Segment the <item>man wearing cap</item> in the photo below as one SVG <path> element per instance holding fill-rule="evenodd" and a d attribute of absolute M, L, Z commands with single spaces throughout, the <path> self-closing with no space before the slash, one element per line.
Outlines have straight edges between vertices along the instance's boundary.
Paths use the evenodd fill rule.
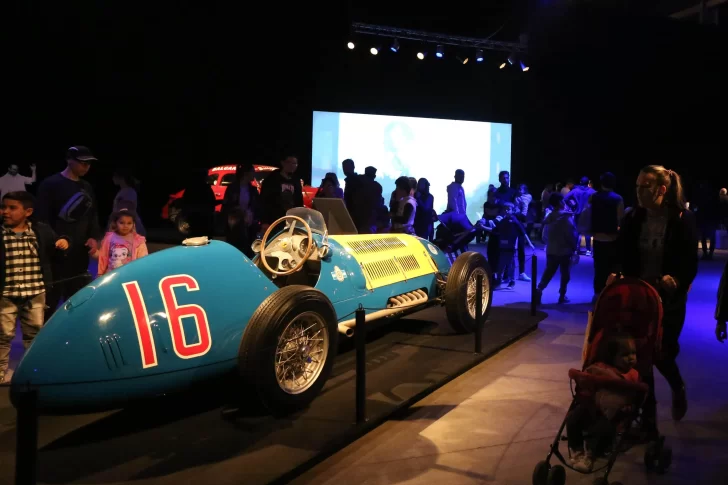
<path fill-rule="evenodd" d="M 0 177 L 0 197 L 7 193 L 19 191 L 26 191 L 26 185 L 34 183 L 36 180 L 36 165 L 32 164 L 30 167 L 33 175 L 30 177 L 23 176 L 18 174 L 19 170 L 17 164 L 10 164 L 8 171 L 4 176 Z"/>
<path fill-rule="evenodd" d="M 96 253 L 98 245 L 97 240 L 103 235 L 98 220 L 96 199 L 90 183 L 82 179 L 88 172 L 92 163 L 97 160 L 86 146 L 74 146 L 68 149 L 66 156 L 67 167 L 61 172 L 47 178 L 40 184 L 35 212 L 36 220 L 48 223 L 60 235 L 67 236 L 71 242 L 67 255 L 59 265 L 52 270 L 56 280 L 68 280 L 55 285 L 48 293 L 46 303 L 48 307 L 46 314 L 46 320 L 52 315 L 61 300 L 67 299 L 88 283 L 91 279 L 86 275 L 89 263 L 89 256 Z"/>

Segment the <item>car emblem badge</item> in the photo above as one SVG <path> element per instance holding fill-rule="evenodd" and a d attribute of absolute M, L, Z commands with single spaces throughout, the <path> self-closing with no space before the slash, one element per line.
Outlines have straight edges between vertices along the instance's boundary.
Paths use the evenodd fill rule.
<path fill-rule="evenodd" d="M 428 248 L 430 252 L 434 255 L 437 255 L 438 253 L 437 248 L 433 245 L 428 243 Z"/>
<path fill-rule="evenodd" d="M 338 281 L 342 283 L 347 276 L 346 272 L 342 271 L 338 266 L 335 266 L 334 270 L 331 274 L 333 279 Z"/>

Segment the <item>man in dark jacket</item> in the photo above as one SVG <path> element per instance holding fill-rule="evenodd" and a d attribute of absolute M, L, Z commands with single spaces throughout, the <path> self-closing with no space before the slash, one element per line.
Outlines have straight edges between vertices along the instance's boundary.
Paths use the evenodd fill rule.
<path fill-rule="evenodd" d="M 726 323 L 728 320 L 728 262 L 724 267 L 724 269 L 719 288 L 715 316 L 717 321 L 716 328 L 716 337 L 721 343 L 725 341 L 727 336 Z"/>
<path fill-rule="evenodd" d="M 74 146 L 67 150 L 66 158 L 67 168 L 61 172 L 47 178 L 40 184 L 34 215 L 36 221 L 47 223 L 56 233 L 68 235 L 74 243 L 66 256 L 52 269 L 56 278 L 65 281 L 48 292 L 46 303 L 48 307 L 46 319 L 50 318 L 62 299 L 67 299 L 91 281 L 88 271 L 89 255 L 94 255 L 98 247 L 98 241 L 103 235 L 98 219 L 97 204 L 93 189 L 90 184 L 83 178 L 88 172 L 92 163 L 97 160 L 88 148 L 83 146 Z"/>
<path fill-rule="evenodd" d="M 285 216 L 290 209 L 297 207 L 303 207 L 302 183 L 300 178 L 295 175 L 298 165 L 298 159 L 294 156 L 287 156 L 281 163 L 281 168 L 273 172 L 267 176 L 261 185 L 260 199 L 262 208 L 261 216 L 262 228 L 264 230 L 271 224 L 281 217 Z"/>
<path fill-rule="evenodd" d="M 624 215 L 624 205 L 623 198 L 614 191 L 616 184 L 616 177 L 608 171 L 600 176 L 600 192 L 592 194 L 591 198 L 590 235 L 593 239 L 594 277 L 593 285 L 594 293 L 594 300 L 599 295 L 606 285 L 607 279 L 611 273 L 615 272 L 618 256 L 617 240 L 620 222 Z"/>
<path fill-rule="evenodd" d="M 58 251 L 69 249 L 69 240 L 65 237 L 59 239 L 49 226 L 41 222 L 31 223 L 28 219 L 33 213 L 34 197 L 23 190 L 5 194 L 2 201 L 3 229 L 0 244 L 0 384 L 4 379 L 7 371 L 11 344 L 16 332 L 16 320 L 20 317 L 24 345 L 26 350 L 44 323 L 45 317 L 46 292 L 52 287 L 53 281 L 52 262 Z"/>

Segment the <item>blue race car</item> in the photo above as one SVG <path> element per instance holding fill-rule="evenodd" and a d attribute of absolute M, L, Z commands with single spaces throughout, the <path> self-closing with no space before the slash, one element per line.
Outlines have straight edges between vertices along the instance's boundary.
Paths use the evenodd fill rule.
<path fill-rule="evenodd" d="M 492 302 L 491 272 L 483 255 L 473 252 L 461 254 L 451 266 L 445 254 L 426 240 L 404 234 L 329 235 L 321 212 L 297 207 L 270 226 L 263 237 L 252 245 L 256 255 L 252 261 L 228 243 L 201 238 L 187 239 L 182 246 L 163 250 L 107 273 L 72 296 L 44 326 L 18 366 L 11 383 L 11 398 L 17 406 L 18 391 L 36 389 L 39 412 L 65 413 L 117 408 L 132 400 L 164 394 L 232 371 L 251 394 L 256 394 L 274 414 L 290 413 L 309 405 L 330 375 L 340 335 L 351 336 L 355 330 L 354 313 L 360 305 L 367 309 L 366 321 L 399 316 L 433 305 L 444 305 L 449 323 L 458 332 L 471 332 L 475 326 L 476 275 L 483 275 L 482 309 L 486 319 Z"/>

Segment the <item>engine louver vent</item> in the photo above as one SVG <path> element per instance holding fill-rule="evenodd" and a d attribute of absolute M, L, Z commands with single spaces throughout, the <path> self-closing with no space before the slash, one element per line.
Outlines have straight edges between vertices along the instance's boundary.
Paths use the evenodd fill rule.
<path fill-rule="evenodd" d="M 364 264 L 363 267 L 370 280 L 374 281 L 391 278 L 392 277 L 401 274 L 401 270 L 398 267 L 393 258 L 391 259 L 387 259 Z"/>
<path fill-rule="evenodd" d="M 368 254 L 388 251 L 394 249 L 401 249 L 407 246 L 405 243 L 395 236 L 389 237 L 382 237 L 374 239 L 365 239 L 354 241 L 348 241 L 347 245 L 351 248 L 352 252 L 356 254 Z"/>
<path fill-rule="evenodd" d="M 410 276 L 409 273 L 414 272 L 420 269 L 420 265 L 415 257 L 411 255 L 409 255 L 402 257 L 396 259 L 400 263 L 406 275 Z"/>

